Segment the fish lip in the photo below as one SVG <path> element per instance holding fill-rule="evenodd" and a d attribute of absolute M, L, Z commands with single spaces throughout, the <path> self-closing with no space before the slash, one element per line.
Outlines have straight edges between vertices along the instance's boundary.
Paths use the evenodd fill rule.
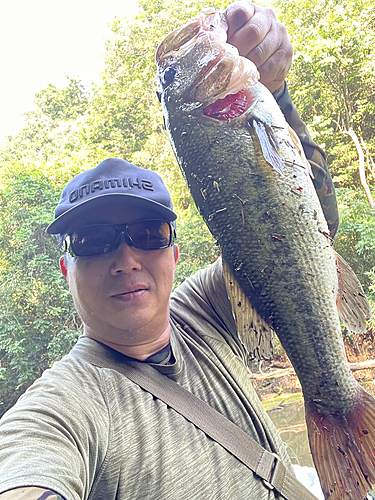
<path fill-rule="evenodd" d="M 165 95 L 168 100 L 168 90 L 169 84 L 165 86 L 163 83 L 163 76 L 169 68 L 174 68 L 176 78 L 182 73 L 178 63 L 180 56 L 184 58 L 196 44 L 201 40 L 205 38 L 212 41 L 206 44 L 216 46 L 215 53 L 212 53 L 212 58 L 207 61 L 193 80 L 180 96 L 178 100 L 187 103 L 189 108 L 193 105 L 194 108 L 206 107 L 219 99 L 223 99 L 230 94 L 235 94 L 245 89 L 250 86 L 255 86 L 259 81 L 259 73 L 254 65 L 249 60 L 243 61 L 244 58 L 240 56 L 237 50 L 230 44 L 220 41 L 215 35 L 201 28 L 198 33 L 176 49 L 164 53 L 157 57 L 158 73 L 158 85 L 161 95 Z M 238 69 L 235 78 L 230 77 L 228 87 L 226 84 L 219 90 L 212 94 L 204 96 L 200 90 L 201 85 L 205 86 L 205 79 L 210 83 L 210 79 L 215 78 L 215 73 L 223 60 L 224 68 L 229 64 L 228 75 L 230 75 L 234 67 Z"/>
<path fill-rule="evenodd" d="M 172 98 L 176 105 L 182 108 L 184 112 L 197 116 L 203 115 L 202 109 L 225 97 L 230 94 L 234 95 L 258 83 L 260 74 L 249 60 L 245 65 L 237 49 L 226 41 L 226 36 L 228 27 L 223 13 L 216 9 L 210 8 L 205 10 L 182 27 L 171 32 L 160 44 L 156 52 L 156 61 L 158 68 L 158 95 L 160 102 L 167 102 Z M 184 65 L 179 64 L 179 60 L 183 61 L 195 47 L 199 50 L 211 47 L 210 54 L 197 69 L 198 71 L 191 81 L 185 82 L 181 74 L 185 72 Z M 221 64 L 227 75 L 220 86 L 215 88 L 218 73 L 221 73 Z M 172 67 L 174 71 L 174 77 L 171 81 L 166 74 Z M 181 77 L 183 88 L 179 89 Z M 247 109 L 242 115 L 247 113 Z"/>
<path fill-rule="evenodd" d="M 156 51 L 155 56 L 155 60 L 157 64 L 162 64 L 163 59 L 166 63 L 172 56 L 172 54 L 177 52 L 183 48 L 189 45 L 193 45 L 195 43 L 196 39 L 202 31 L 202 27 L 197 25 L 191 24 L 178 28 L 167 35 L 164 39 L 159 45 Z M 186 41 L 181 41 L 177 48 L 173 44 L 180 34 L 184 32 L 191 32 L 190 37 L 186 37 Z"/>
<path fill-rule="evenodd" d="M 225 54 L 226 50 L 220 37 L 210 32 L 211 25 L 206 21 L 217 14 L 220 18 L 220 22 L 224 28 L 223 22 L 225 22 L 225 31 L 227 32 L 228 27 L 224 18 L 224 14 L 215 8 L 207 8 L 194 18 L 195 22 L 191 22 L 178 29 L 173 31 L 161 42 L 156 51 L 155 58 L 157 64 L 159 68 L 159 84 L 161 93 L 165 92 L 167 87 L 163 87 L 162 76 L 168 68 L 174 67 L 176 71 L 176 75 L 180 74 L 178 66 L 174 63 L 179 57 L 179 51 L 185 53 L 195 46 L 199 38 L 208 37 L 220 42 L 222 46 L 220 53 L 210 61 L 202 70 L 181 97 L 186 100 L 192 92 L 194 88 L 204 80 L 221 60 Z M 179 42 L 179 37 L 186 31 L 186 37 L 182 36 Z M 215 23 L 217 28 L 218 23 Z"/>
<path fill-rule="evenodd" d="M 173 45 L 181 33 L 185 32 L 190 33 L 190 37 L 182 38 L 181 44 L 178 47 L 177 51 L 188 44 L 193 44 L 198 36 L 203 33 L 209 33 L 212 28 L 218 29 L 218 25 L 221 25 L 222 30 L 227 33 L 228 27 L 225 16 L 222 12 L 215 8 L 210 7 L 205 9 L 183 26 L 174 30 L 166 36 L 159 45 L 155 54 L 155 58 L 157 63 L 168 56 L 172 52 L 176 52 L 175 46 Z M 207 20 L 214 15 L 213 23 L 207 24 Z M 216 22 L 219 17 L 220 21 Z M 218 35 L 216 38 L 220 38 Z"/>

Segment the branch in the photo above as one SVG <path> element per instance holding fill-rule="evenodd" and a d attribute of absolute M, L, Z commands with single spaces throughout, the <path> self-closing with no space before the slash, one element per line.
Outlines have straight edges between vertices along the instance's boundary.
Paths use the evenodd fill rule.
<path fill-rule="evenodd" d="M 253 373 L 249 374 L 250 379 L 261 380 L 276 378 L 278 378 L 289 375 L 296 375 L 294 370 L 291 366 L 284 369 L 279 369 L 272 372 L 266 373 Z M 370 369 L 375 368 L 375 360 L 368 360 L 363 362 L 353 363 L 349 363 L 349 366 L 352 371 L 356 371 L 366 369 Z"/>
<path fill-rule="evenodd" d="M 343 133 L 351 137 L 356 147 L 358 155 L 359 161 L 359 168 L 360 180 L 363 188 L 365 192 L 369 203 L 372 208 L 375 208 L 375 203 L 372 197 L 372 195 L 366 179 L 365 168 L 365 164 L 364 153 L 359 141 L 358 137 L 356 133 L 352 127 L 347 130 L 343 130 Z"/>
<path fill-rule="evenodd" d="M 374 162 L 372 158 L 369 153 L 368 149 L 365 142 L 364 141 L 362 136 L 361 139 L 361 143 L 362 147 L 366 153 L 367 166 L 372 175 L 375 177 L 374 164 Z"/>
<path fill-rule="evenodd" d="M 14 280 L 15 278 L 21 271 L 17 271 L 16 273 L 6 280 L 4 282 L 0 284 L 0 289 L 2 288 L 8 283 Z"/>
<path fill-rule="evenodd" d="M 253 373 L 249 374 L 249 378 L 251 379 L 262 380 L 274 378 L 279 378 L 288 375 L 295 375 L 295 370 L 291 367 L 289 368 L 283 369 L 279 369 L 272 372 L 266 373 Z"/>

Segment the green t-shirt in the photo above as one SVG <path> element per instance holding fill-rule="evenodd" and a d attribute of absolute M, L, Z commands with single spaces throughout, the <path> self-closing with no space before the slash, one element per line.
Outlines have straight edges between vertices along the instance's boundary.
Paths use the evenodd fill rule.
<path fill-rule="evenodd" d="M 44 373 L 0 420 L 0 493 L 20 486 L 37 486 L 55 491 L 67 500 L 89 499 L 96 500 L 173 500 L 268 500 L 276 498 L 251 471 L 228 452 L 176 412 L 114 370 L 94 366 L 69 354 Z M 174 359 L 173 365 L 153 365 L 226 416 L 266 448 L 277 453 L 291 469 L 284 445 L 260 403 L 248 377 L 245 350 L 238 338 L 223 280 L 220 261 L 198 273 L 177 288 L 171 299 L 171 347 Z M 93 339 L 81 338 L 76 348 L 83 344 L 100 354 L 105 348 Z"/>

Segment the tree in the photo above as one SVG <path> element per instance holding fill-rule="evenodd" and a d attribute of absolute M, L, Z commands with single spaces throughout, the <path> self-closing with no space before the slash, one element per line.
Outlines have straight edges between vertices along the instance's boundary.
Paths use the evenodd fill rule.
<path fill-rule="evenodd" d="M 59 120 L 67 121 L 76 119 L 79 115 L 83 115 L 87 109 L 88 105 L 88 95 L 84 87 L 80 81 L 74 78 L 67 77 L 69 84 L 64 88 L 59 90 L 54 85 L 50 84 L 43 90 L 35 94 L 35 99 L 36 103 L 42 112 L 47 116 L 56 121 Z"/>
<path fill-rule="evenodd" d="M 67 290 L 58 268 L 58 249 L 55 242 L 45 232 L 50 213 L 58 198 L 58 194 L 40 172 L 15 173 L 0 194 L 0 205 L 3 216 L 0 226 L 0 397 L 3 404 L 0 410 L 0 415 L 5 411 L 42 371 L 71 348 L 78 335 L 78 321 Z"/>
<path fill-rule="evenodd" d="M 311 124 L 317 138 L 326 148 L 330 155 L 334 174 L 339 175 L 348 166 L 341 162 L 336 150 L 349 142 L 340 134 L 351 129 L 359 136 L 373 144 L 375 121 L 374 117 L 375 105 L 373 72 L 374 74 L 375 8 L 374 0 L 344 1 L 331 0 L 327 2 L 322 0 L 308 1 L 292 0 L 278 3 L 281 10 L 281 18 L 287 25 L 295 51 L 295 59 L 290 79 L 291 91 L 295 102 L 304 120 Z M 345 180 L 358 182 L 358 177 L 353 175 Z M 351 144 L 351 151 L 355 151 Z"/>

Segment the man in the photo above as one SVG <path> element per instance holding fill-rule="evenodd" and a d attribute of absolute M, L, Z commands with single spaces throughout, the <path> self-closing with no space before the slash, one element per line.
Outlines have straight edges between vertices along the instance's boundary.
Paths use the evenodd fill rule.
<path fill-rule="evenodd" d="M 152 171 L 140 169 L 120 159 L 109 159 L 73 179 L 64 190 L 48 233 L 57 234 L 65 252 L 59 263 L 83 323 L 83 335 L 71 353 L 44 373 L 0 422 L 0 500 L 146 499 L 274 499 L 277 495 L 235 457 L 172 409 L 113 369 L 101 368 L 82 359 L 80 353 L 89 352 L 104 360 L 109 358 L 118 363 L 148 363 L 223 414 L 269 451 L 277 453 L 290 470 L 291 465 L 279 436 L 263 409 L 248 379 L 245 350 L 239 339 L 225 288 L 220 260 L 186 281 L 170 296 L 179 249 L 174 242 L 176 217 L 169 194 L 159 176 Z M 257 64 L 263 81 L 282 101 L 303 140 L 316 171 L 320 172 L 323 202 L 332 195 L 323 155 L 309 139 L 290 102 L 284 80 L 291 63 L 291 48 L 284 29 L 275 19 L 271 11 L 239 2 L 228 7 L 229 41 Z"/>

